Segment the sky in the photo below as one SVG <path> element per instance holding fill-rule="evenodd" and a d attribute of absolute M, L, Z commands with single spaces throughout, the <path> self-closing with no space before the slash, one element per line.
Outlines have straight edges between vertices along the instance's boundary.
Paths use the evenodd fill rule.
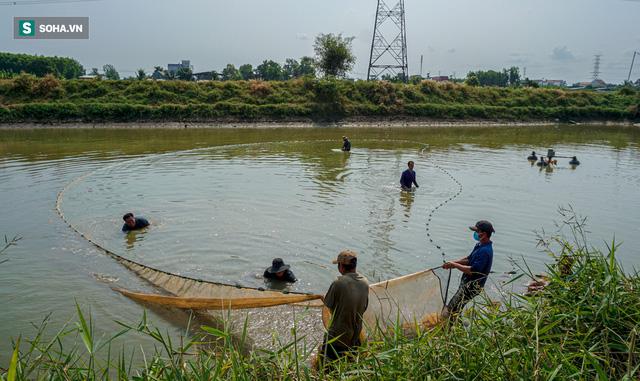
<path fill-rule="evenodd" d="M 314 37 L 321 33 L 337 33 L 352 37 L 356 63 L 350 77 L 366 78 L 377 0 L 179 0 L 81 0 L 71 3 L 26 4 L 17 4 L 5 5 L 8 1 L 0 1 L 0 51 L 74 57 L 87 69 L 112 63 L 123 76 L 131 76 L 139 67 L 151 72 L 154 67 L 189 59 L 196 72 L 222 69 L 228 62 L 238 66 L 245 63 L 256 65 L 268 58 L 283 63 L 285 59 L 313 55 Z M 470 71 L 518 66 L 531 79 L 564 79 L 569 83 L 590 80 L 595 54 L 601 54 L 601 78 L 610 83 L 619 83 L 626 80 L 634 51 L 640 51 L 640 0 L 405 0 L 409 73 L 420 73 L 420 56 L 424 55 L 423 74 L 465 76 Z M 13 40 L 13 17 L 89 16 L 90 38 L 86 40 Z M 632 78 L 640 79 L 640 63 L 637 59 Z M 390 5 L 396 4 L 397 0 L 385 0 Z"/>

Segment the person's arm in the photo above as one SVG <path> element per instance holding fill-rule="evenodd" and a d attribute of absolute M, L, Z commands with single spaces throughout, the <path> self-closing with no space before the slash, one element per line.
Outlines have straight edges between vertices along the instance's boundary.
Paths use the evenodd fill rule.
<path fill-rule="evenodd" d="M 464 257 L 457 260 L 447 262 L 443 264 L 443 268 L 446 269 L 459 268 L 455 265 L 458 265 L 470 267 L 469 259 L 468 255 L 467 257 Z"/>
<path fill-rule="evenodd" d="M 122 232 L 127 232 L 128 230 L 128 228 L 126 224 L 123 224 L 122 229 L 121 228 Z"/>
<path fill-rule="evenodd" d="M 419 186 L 416 180 L 416 176 L 417 177 L 414 171 L 413 176 L 413 184 L 415 184 L 416 188 L 419 188 Z"/>
<path fill-rule="evenodd" d="M 265 269 L 263 276 L 263 277 L 267 279 L 271 279 L 272 277 L 270 272 L 269 274 L 269 271 Z"/>
<path fill-rule="evenodd" d="M 455 268 L 464 273 L 469 275 L 472 274 L 472 268 L 470 265 L 466 265 L 456 262 L 448 262 L 443 265 L 443 268 L 447 269 L 448 268 Z M 448 263 L 449 266 L 445 267 Z"/>

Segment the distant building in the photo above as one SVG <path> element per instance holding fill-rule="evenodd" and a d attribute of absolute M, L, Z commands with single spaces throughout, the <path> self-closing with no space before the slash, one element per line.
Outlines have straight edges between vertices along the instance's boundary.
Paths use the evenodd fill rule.
<path fill-rule="evenodd" d="M 599 89 L 602 88 L 606 88 L 610 86 L 604 81 L 600 79 L 598 79 L 588 82 L 578 82 L 571 87 L 576 88 L 588 88 L 586 87 Z"/>
<path fill-rule="evenodd" d="M 436 76 L 428 78 L 433 81 L 439 82 L 443 82 L 448 81 L 450 80 L 448 76 Z"/>
<path fill-rule="evenodd" d="M 536 83 L 541 87 L 547 87 L 551 86 L 556 87 L 566 87 L 567 85 L 566 81 L 562 80 L 554 80 L 542 79 L 540 80 L 534 80 L 532 81 Z"/>
<path fill-rule="evenodd" d="M 213 80 L 213 72 L 211 71 L 205 71 L 207 72 L 203 72 L 195 73 L 193 74 L 197 81 L 202 81 Z"/>
<path fill-rule="evenodd" d="M 85 80 L 90 80 L 100 77 L 96 75 L 81 75 L 83 76 L 79 76 L 78 79 Z"/>
<path fill-rule="evenodd" d="M 181 63 L 177 64 L 173 64 L 169 63 L 167 66 L 167 71 L 173 74 L 174 74 L 180 69 L 184 68 L 188 69 L 193 70 L 193 68 L 190 64 L 190 60 L 182 60 Z"/>

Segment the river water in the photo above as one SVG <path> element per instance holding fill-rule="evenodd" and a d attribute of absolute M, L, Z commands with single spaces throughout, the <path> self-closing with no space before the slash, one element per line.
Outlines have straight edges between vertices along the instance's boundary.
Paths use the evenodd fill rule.
<path fill-rule="evenodd" d="M 342 249 L 349 248 L 360 253 L 359 270 L 371 280 L 382 280 L 440 265 L 442 261 L 467 255 L 474 243 L 467 227 L 482 218 L 494 222 L 494 270 L 487 287 L 494 292 L 512 277 L 524 260 L 536 272 L 542 271 L 551 258 L 536 245 L 539 232 L 555 233 L 559 207 L 570 207 L 587 218 L 591 244 L 603 247 L 614 239 L 620 244 L 619 259 L 629 271 L 638 266 L 640 199 L 640 129 L 630 127 L 588 126 L 529 127 L 344 129 L 333 128 L 205 129 L 170 130 L 122 129 L 0 130 L 0 235 L 24 237 L 5 253 L 0 273 L 0 360 L 3 365 L 9 357 L 12 337 L 33 335 L 37 324 L 50 313 L 52 331 L 75 316 L 75 302 L 91 314 L 100 332 L 116 331 L 118 321 L 137 322 L 144 308 L 112 291 L 111 286 L 149 291 L 149 287 L 71 229 L 56 212 L 56 199 L 61 190 L 59 208 L 74 227 L 110 251 L 158 269 L 198 278 L 253 287 L 266 287 L 260 275 L 274 257 L 283 257 L 300 280 L 290 290 L 323 293 L 337 273 L 330 260 Z M 541 169 L 525 160 L 531 151 L 545 152 L 551 147 L 561 156 L 577 156 L 582 164 L 574 169 L 562 158 L 553 170 Z M 151 310 L 153 322 L 176 336 L 184 331 L 184 316 Z M 140 233 L 122 234 L 122 214 L 129 211 L 151 220 L 151 228 Z M 414 160 L 419 187 L 413 194 L 399 191 L 397 182 L 408 160 Z M 351 137 L 352 153 L 339 152 L 342 134 Z M 151 344 L 146 338 L 133 336 L 126 339 L 144 347 Z"/>

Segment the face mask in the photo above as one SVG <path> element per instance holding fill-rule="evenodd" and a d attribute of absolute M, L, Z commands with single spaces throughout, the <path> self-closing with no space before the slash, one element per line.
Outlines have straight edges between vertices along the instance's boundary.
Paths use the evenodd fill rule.
<path fill-rule="evenodd" d="M 480 238 L 477 232 L 474 232 L 473 235 L 473 239 L 476 241 L 480 241 Z"/>

